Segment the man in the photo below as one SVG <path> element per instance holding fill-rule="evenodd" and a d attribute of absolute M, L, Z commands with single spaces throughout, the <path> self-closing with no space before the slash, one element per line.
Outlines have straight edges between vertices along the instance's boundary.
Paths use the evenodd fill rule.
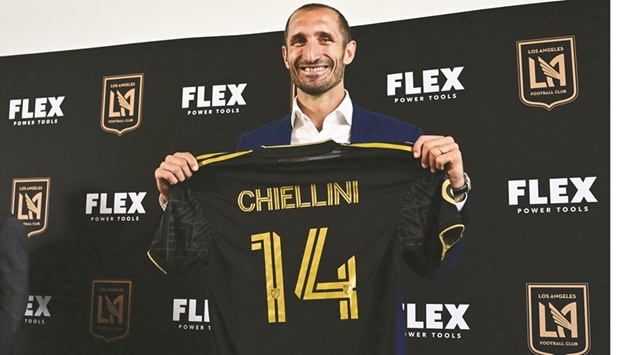
<path fill-rule="evenodd" d="M 22 323 L 27 306 L 29 287 L 28 269 L 27 234 L 24 226 L 18 219 L 6 212 L 0 210 L 0 354 L 12 354 L 18 329 Z"/>
<path fill-rule="evenodd" d="M 413 156 L 420 159 L 422 166 L 433 171 L 444 170 L 449 178 L 463 222 L 467 222 L 469 214 L 466 196 L 471 187 L 469 178 L 463 169 L 463 160 L 458 144 L 450 136 L 422 135 L 422 130 L 415 126 L 384 115 L 368 111 L 353 103 L 344 86 L 345 66 L 351 63 L 355 57 L 356 43 L 352 38 L 348 22 L 338 10 L 322 4 L 307 4 L 296 10 L 288 19 L 284 32 L 285 41 L 281 49 L 284 63 L 289 72 L 298 94 L 293 105 L 293 112 L 281 119 L 242 135 L 237 144 L 237 150 L 255 149 L 265 146 L 308 143 L 331 139 L 339 143 L 378 142 L 391 142 L 396 143 L 413 142 Z M 168 156 L 155 171 L 156 184 L 160 194 L 160 203 L 163 209 L 168 201 L 170 186 L 186 180 L 198 169 L 198 164 L 192 153 L 179 152 Z M 415 270 L 424 277 L 434 277 L 450 270 L 459 255 L 463 241 L 453 247 L 439 268 L 428 270 Z"/>
<path fill-rule="evenodd" d="M 422 166 L 432 171 L 445 170 L 450 180 L 450 185 L 456 193 L 455 200 L 462 211 L 466 194 L 469 189 L 469 180 L 463 169 L 463 159 L 458 145 L 451 136 L 422 135 L 422 129 L 383 115 L 367 111 L 352 103 L 344 84 L 345 66 L 351 63 L 355 56 L 356 42 L 352 39 L 347 21 L 339 11 L 326 5 L 310 4 L 299 8 L 290 16 L 285 29 L 285 42 L 282 48 L 283 60 L 298 91 L 292 114 L 241 136 L 238 143 L 238 150 L 255 149 L 262 146 L 318 142 L 329 138 L 340 143 L 373 142 L 413 142 L 413 156 L 420 159 Z M 197 160 L 187 151 L 168 156 L 154 172 L 162 206 L 168 201 L 169 186 L 189 179 L 198 168 Z"/>
<path fill-rule="evenodd" d="M 238 141 L 237 150 L 255 150 L 263 146 L 298 144 L 319 142 L 329 139 L 339 143 L 384 142 L 396 143 L 413 142 L 413 156 L 420 159 L 422 167 L 434 171 L 445 171 L 464 223 L 467 219 L 466 196 L 470 188 L 468 176 L 464 173 L 462 156 L 458 145 L 452 137 L 423 135 L 420 128 L 387 116 L 365 110 L 353 103 L 344 86 L 344 68 L 354 60 L 357 43 L 352 39 L 347 21 L 336 9 L 320 4 L 309 4 L 298 8 L 288 19 L 285 31 L 285 42 L 282 48 L 282 57 L 297 91 L 291 114 L 257 129 L 243 134 Z M 168 156 L 154 172 L 161 202 L 164 209 L 170 198 L 170 187 L 188 179 L 198 170 L 198 162 L 191 153 L 181 152 Z M 403 319 L 397 319 L 398 327 L 395 353 L 404 354 Z M 446 256 L 440 268 L 449 268 L 459 252 L 462 240 Z M 423 276 L 433 276 L 433 271 Z"/>

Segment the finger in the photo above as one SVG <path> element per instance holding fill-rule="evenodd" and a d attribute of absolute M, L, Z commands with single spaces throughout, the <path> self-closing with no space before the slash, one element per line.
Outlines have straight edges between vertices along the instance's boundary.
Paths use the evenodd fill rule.
<path fill-rule="evenodd" d="M 435 171 L 437 157 L 441 156 L 444 152 L 441 147 L 442 142 L 443 142 L 442 138 L 435 138 L 427 141 L 423 144 L 421 154 L 421 163 L 424 168 L 430 167 L 433 172 Z"/>
<path fill-rule="evenodd" d="M 155 170 L 155 176 L 157 188 L 160 193 L 163 197 L 164 201 L 168 201 L 169 197 L 169 187 L 178 183 L 176 176 L 169 171 L 161 167 Z"/>
<path fill-rule="evenodd" d="M 195 159 L 191 154 L 185 153 L 174 153 L 176 154 L 167 156 L 165 161 L 160 165 L 160 167 L 171 172 L 181 181 L 192 176 L 194 171 L 197 171 L 198 165 Z"/>
<path fill-rule="evenodd" d="M 463 168 L 462 156 L 460 151 L 455 149 L 445 154 L 440 155 L 436 158 L 435 165 L 436 170 L 444 170 L 447 174 L 453 186 L 458 186 L 459 187 L 463 185 L 462 182 L 464 181 Z"/>
<path fill-rule="evenodd" d="M 164 162 L 178 165 L 188 172 L 188 168 L 190 172 L 191 177 L 191 171 L 197 171 L 199 167 L 197 161 L 194 156 L 190 153 L 186 152 L 178 152 L 172 155 L 168 155 Z"/>
<path fill-rule="evenodd" d="M 185 160 L 193 172 L 198 171 L 199 168 L 198 163 L 194 155 L 188 152 L 177 152 L 172 156 Z"/>
<path fill-rule="evenodd" d="M 444 140 L 445 144 L 435 146 L 431 151 L 431 170 L 443 170 L 447 168 L 449 169 L 453 166 L 462 165 L 462 159 L 458 144 L 451 140 Z"/>
<path fill-rule="evenodd" d="M 443 161 L 446 160 L 446 155 L 442 149 L 440 145 L 436 145 L 429 148 L 429 166 L 432 173 L 438 170 L 443 170 L 444 165 Z"/>
<path fill-rule="evenodd" d="M 429 141 L 430 141 L 438 138 L 442 136 L 425 135 L 422 135 L 417 139 L 412 148 L 414 157 L 416 158 L 420 158 L 423 154 L 423 148 L 425 144 Z"/>
<path fill-rule="evenodd" d="M 179 182 L 183 182 L 184 181 L 192 176 L 192 172 L 187 164 L 181 163 L 182 165 L 175 163 L 171 163 L 163 162 L 158 169 L 159 173 L 158 172 L 159 177 L 165 180 L 170 184 L 173 185 Z"/>

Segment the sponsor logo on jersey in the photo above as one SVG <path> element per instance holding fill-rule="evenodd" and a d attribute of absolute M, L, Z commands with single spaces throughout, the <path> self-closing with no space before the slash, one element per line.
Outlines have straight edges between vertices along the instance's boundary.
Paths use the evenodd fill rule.
<path fill-rule="evenodd" d="M 95 222 L 108 222 L 112 221 L 125 222 L 134 222 L 139 221 L 139 215 L 147 213 L 143 205 L 143 201 L 147 193 L 145 192 L 123 192 L 107 193 L 103 193 L 87 193 L 85 200 L 85 214 L 90 217 L 90 221 Z"/>
<path fill-rule="evenodd" d="M 462 339 L 462 331 L 469 331 L 470 328 L 465 318 L 465 314 L 469 308 L 470 304 L 424 304 L 408 303 L 403 305 L 406 316 L 406 336 L 413 338 L 444 339 Z"/>
<path fill-rule="evenodd" d="M 36 295 L 29 295 L 26 310 L 24 316 L 24 323 L 27 324 L 41 325 L 45 324 L 45 320 L 52 317 L 49 306 L 52 296 Z"/>
<path fill-rule="evenodd" d="M 53 125 L 58 123 L 58 117 L 65 117 L 61 106 L 66 96 L 58 96 L 56 97 L 19 98 L 9 100 L 9 119 L 13 126 Z"/>
<path fill-rule="evenodd" d="M 24 225 L 27 231 L 29 237 L 43 233 L 47 229 L 48 223 L 49 202 L 51 178 L 47 177 L 43 178 L 17 178 L 13 179 L 12 199 L 12 206 L 11 211 Z"/>
<path fill-rule="evenodd" d="M 101 118 L 101 127 L 104 131 L 114 133 L 120 136 L 127 132 L 135 130 L 140 126 L 142 119 L 143 86 L 144 74 L 128 74 L 130 75 L 107 76 L 103 78 L 103 92 Z"/>
<path fill-rule="evenodd" d="M 173 299 L 172 316 L 173 322 L 178 323 L 178 330 L 195 330 L 199 331 L 210 330 L 210 319 L 207 299 L 202 300 L 192 299 Z"/>
<path fill-rule="evenodd" d="M 596 175 L 586 177 L 552 178 L 550 179 L 508 180 L 508 204 L 511 206 L 518 206 L 516 210 L 517 214 L 567 213 L 572 213 L 589 212 L 590 208 L 590 204 L 599 202 L 592 192 L 592 188 L 597 179 Z"/>
<path fill-rule="evenodd" d="M 387 74 L 387 96 L 392 99 L 393 104 L 399 104 L 415 102 L 423 102 L 449 100 L 457 98 L 457 92 L 465 89 L 459 78 L 465 68 L 462 66 L 450 68 L 428 69 Z"/>
<path fill-rule="evenodd" d="M 240 112 L 240 107 L 247 105 L 243 96 L 243 92 L 248 84 L 246 83 L 231 84 L 221 84 L 209 86 L 190 86 L 182 88 L 181 106 L 186 112 L 187 116 L 221 115 L 224 114 L 236 114 Z"/>
<path fill-rule="evenodd" d="M 536 354 L 548 354 L 579 355 L 588 353 L 590 348 L 589 304 L 588 293 L 588 284 L 577 283 L 573 284 L 554 284 L 530 283 L 527 286 L 528 342 L 531 351 Z"/>
<path fill-rule="evenodd" d="M 90 331 L 93 336 L 103 339 L 108 342 L 126 337 L 129 331 L 131 302 L 131 292 L 132 282 L 127 280 L 92 280 L 91 312 Z"/>
<path fill-rule="evenodd" d="M 556 106 L 568 103 L 576 99 L 578 92 L 578 85 L 575 44 L 575 36 L 518 41 L 517 46 L 519 93 L 521 101 L 526 105 L 537 107 L 543 107 L 549 111 Z"/>

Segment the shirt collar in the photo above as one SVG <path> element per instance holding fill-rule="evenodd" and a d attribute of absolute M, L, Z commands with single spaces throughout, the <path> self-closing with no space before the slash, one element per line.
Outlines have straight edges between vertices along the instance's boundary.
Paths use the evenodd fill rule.
<path fill-rule="evenodd" d="M 343 119 L 350 127 L 352 121 L 353 105 L 347 90 L 345 90 L 345 97 L 337 108 L 329 114 L 335 113 L 339 120 Z M 302 124 L 301 121 L 302 117 L 307 117 L 301 110 L 299 106 L 297 100 L 297 96 L 293 101 L 291 117 L 291 125 L 294 129 L 296 126 L 296 122 Z"/>

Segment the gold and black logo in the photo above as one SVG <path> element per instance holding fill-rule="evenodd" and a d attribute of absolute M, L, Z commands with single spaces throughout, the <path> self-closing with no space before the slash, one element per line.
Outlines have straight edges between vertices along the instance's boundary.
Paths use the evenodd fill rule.
<path fill-rule="evenodd" d="M 128 75 L 110 76 L 104 77 L 103 84 L 102 112 L 101 119 L 101 126 L 104 131 L 115 133 L 119 136 L 126 132 L 133 131 L 139 127 L 142 119 L 142 99 L 144 74 L 132 74 Z"/>
<path fill-rule="evenodd" d="M 528 328 L 528 338 L 530 350 L 535 354 L 578 355 L 589 353 L 590 348 L 589 304 L 588 293 L 588 284 L 548 284 L 528 283 L 527 288 Z"/>
<path fill-rule="evenodd" d="M 103 339 L 108 342 L 126 337 L 129 331 L 131 300 L 131 290 L 132 282 L 127 280 L 92 280 L 91 314 L 90 329 L 93 336 Z"/>
<path fill-rule="evenodd" d="M 11 212 L 23 223 L 26 228 L 29 237 L 43 233 L 47 229 L 48 219 L 49 204 L 50 186 L 51 178 L 48 177 L 44 178 L 19 178 L 13 179 L 12 202 Z"/>
<path fill-rule="evenodd" d="M 556 106 L 568 103 L 576 99 L 578 92 L 578 85 L 575 42 L 574 36 L 521 41 L 517 42 L 519 90 L 521 100 L 525 105 L 543 107 L 550 111 Z"/>

